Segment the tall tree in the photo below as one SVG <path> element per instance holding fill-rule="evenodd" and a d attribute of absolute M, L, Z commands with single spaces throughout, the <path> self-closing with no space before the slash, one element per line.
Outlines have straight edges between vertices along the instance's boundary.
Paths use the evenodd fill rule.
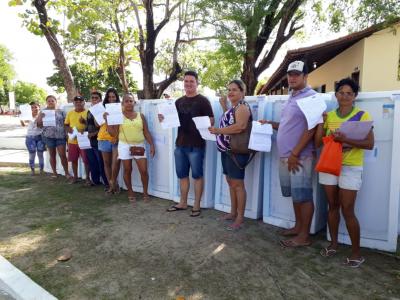
<path fill-rule="evenodd" d="M 15 72 L 11 62 L 12 62 L 12 57 L 13 59 L 11 52 L 4 46 L 0 44 L 0 102 L 1 104 L 5 104 L 9 101 L 8 96 L 8 91 L 9 91 L 11 87 L 11 83 L 15 76 Z"/>
<path fill-rule="evenodd" d="M 25 14 L 21 15 L 24 19 L 24 23 L 31 32 L 38 35 L 44 35 L 54 56 L 53 62 L 57 67 L 63 79 L 66 92 L 67 92 L 68 101 L 72 101 L 74 97 L 77 93 L 73 77 L 70 70 L 63 50 L 58 39 L 57 34 L 59 22 L 55 19 L 50 18 L 48 12 L 48 7 L 51 6 L 56 7 L 60 4 L 55 0 L 35 0 L 30 3 L 36 9 L 36 14 L 32 9 L 27 9 Z M 13 0 L 8 2 L 10 6 L 20 5 L 28 1 L 26 0 Z"/>
<path fill-rule="evenodd" d="M 46 95 L 46 91 L 35 84 L 21 81 L 17 81 L 14 87 L 15 97 L 17 103 L 28 103 L 32 101 L 44 102 L 45 100 Z"/>
<path fill-rule="evenodd" d="M 288 0 L 284 1 L 270 0 L 222 0 L 218 1 L 200 0 L 198 5 L 202 10 L 207 22 L 215 26 L 221 45 L 232 45 L 236 51 L 225 54 L 232 59 L 232 53 L 241 55 L 243 60 L 241 77 L 248 87 L 247 94 L 252 95 L 257 85 L 258 78 L 270 65 L 274 59 L 279 49 L 303 27 L 306 16 L 317 24 L 321 22 L 328 22 L 332 30 L 338 30 L 347 24 L 353 27 L 371 25 L 384 20 L 391 20 L 400 15 L 400 2 L 396 0 L 368 0 L 364 1 L 344 0 L 329 1 L 311 0 Z M 310 10 L 315 13 L 310 15 Z"/>

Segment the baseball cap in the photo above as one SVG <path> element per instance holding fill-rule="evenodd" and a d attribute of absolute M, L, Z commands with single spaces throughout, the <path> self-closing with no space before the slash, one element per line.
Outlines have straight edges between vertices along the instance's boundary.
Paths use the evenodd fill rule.
<path fill-rule="evenodd" d="M 294 61 L 290 63 L 287 70 L 287 73 L 291 72 L 295 72 L 307 74 L 308 72 L 307 65 L 302 61 Z"/>
<path fill-rule="evenodd" d="M 74 101 L 85 101 L 84 97 L 80 96 L 75 96 L 73 100 Z"/>

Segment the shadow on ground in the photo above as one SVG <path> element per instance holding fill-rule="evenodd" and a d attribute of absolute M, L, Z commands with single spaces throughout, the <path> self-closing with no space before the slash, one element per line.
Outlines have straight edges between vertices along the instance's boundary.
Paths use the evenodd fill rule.
<path fill-rule="evenodd" d="M 328 259 L 320 257 L 319 250 L 326 244 L 324 234 L 316 235 L 312 247 L 300 249 L 282 249 L 279 245 L 278 228 L 252 220 L 246 220 L 246 227 L 238 232 L 227 232 L 224 227 L 228 224 L 215 220 L 222 213 L 212 210 L 204 210 L 199 218 L 189 218 L 189 211 L 168 213 L 164 210 L 170 205 L 170 201 L 154 198 L 148 203 L 138 202 L 135 208 L 127 202 L 125 193 L 111 197 L 105 196 L 102 187 L 87 188 L 82 184 L 68 185 L 62 177 L 52 181 L 49 177 L 30 177 L 25 169 L 2 169 L 0 171 L 0 253 L 39 284 L 60 299 L 176 299 L 179 295 L 189 299 L 392 299 L 400 297 L 400 256 L 363 249 L 366 262 L 360 269 L 350 269 L 341 265 L 349 251 L 349 247 L 343 246 L 337 256 Z M 72 251 L 72 260 L 62 263 L 55 260 L 61 251 L 67 248 Z"/>

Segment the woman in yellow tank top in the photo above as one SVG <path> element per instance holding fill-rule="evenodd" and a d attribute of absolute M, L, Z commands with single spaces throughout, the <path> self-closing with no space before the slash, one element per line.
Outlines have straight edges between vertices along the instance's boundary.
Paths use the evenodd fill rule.
<path fill-rule="evenodd" d="M 122 162 L 124 170 L 124 181 L 128 190 L 128 198 L 131 203 L 135 203 L 136 201 L 132 187 L 132 159 L 134 159 L 137 165 L 140 174 L 143 187 L 143 197 L 144 201 L 148 201 L 148 181 L 147 158 L 145 148 L 145 140 L 150 144 L 150 156 L 154 157 L 155 153 L 155 149 L 151 135 L 148 129 L 147 123 L 144 116 L 140 113 L 134 111 L 135 100 L 132 94 L 125 94 L 122 101 L 124 119 L 122 125 L 108 126 L 110 134 L 115 137 L 118 136 L 118 157 Z M 144 154 L 131 154 L 131 148 L 134 147 L 144 150 Z"/>
<path fill-rule="evenodd" d="M 104 118 L 106 122 L 100 126 L 98 136 L 98 147 L 102 155 L 104 166 L 104 170 L 110 187 L 106 187 L 106 193 L 110 194 L 119 192 L 119 187 L 117 181 L 117 177 L 119 173 L 120 167 L 120 161 L 118 158 L 118 150 L 117 152 L 118 141 L 117 137 L 111 136 L 107 128 L 107 120 L 105 115 Z M 110 103 L 119 103 L 120 101 L 119 96 L 117 90 L 113 88 L 109 88 L 106 92 L 103 103 L 103 105 Z"/>

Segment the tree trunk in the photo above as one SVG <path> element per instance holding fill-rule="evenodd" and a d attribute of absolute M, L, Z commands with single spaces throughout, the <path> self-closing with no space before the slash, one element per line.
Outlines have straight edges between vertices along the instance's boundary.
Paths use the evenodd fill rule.
<path fill-rule="evenodd" d="M 257 57 L 255 57 L 256 41 L 248 37 L 247 39 L 246 46 L 246 52 L 244 56 L 243 70 L 242 73 L 241 77 L 242 81 L 246 84 L 246 95 L 253 95 L 255 89 L 257 85 L 257 80 L 256 69 L 255 65 Z"/>
<path fill-rule="evenodd" d="M 53 53 L 55 60 L 54 59 L 55 64 L 58 68 L 61 75 L 63 79 L 65 88 L 67 94 L 68 102 L 72 102 L 74 97 L 77 95 L 77 90 L 74 83 L 73 77 L 61 47 L 54 32 L 47 25 L 49 21 L 48 19 L 47 10 L 45 6 L 47 1 L 39 0 L 35 0 L 33 3 L 39 15 L 40 23 L 40 27 Z"/>

